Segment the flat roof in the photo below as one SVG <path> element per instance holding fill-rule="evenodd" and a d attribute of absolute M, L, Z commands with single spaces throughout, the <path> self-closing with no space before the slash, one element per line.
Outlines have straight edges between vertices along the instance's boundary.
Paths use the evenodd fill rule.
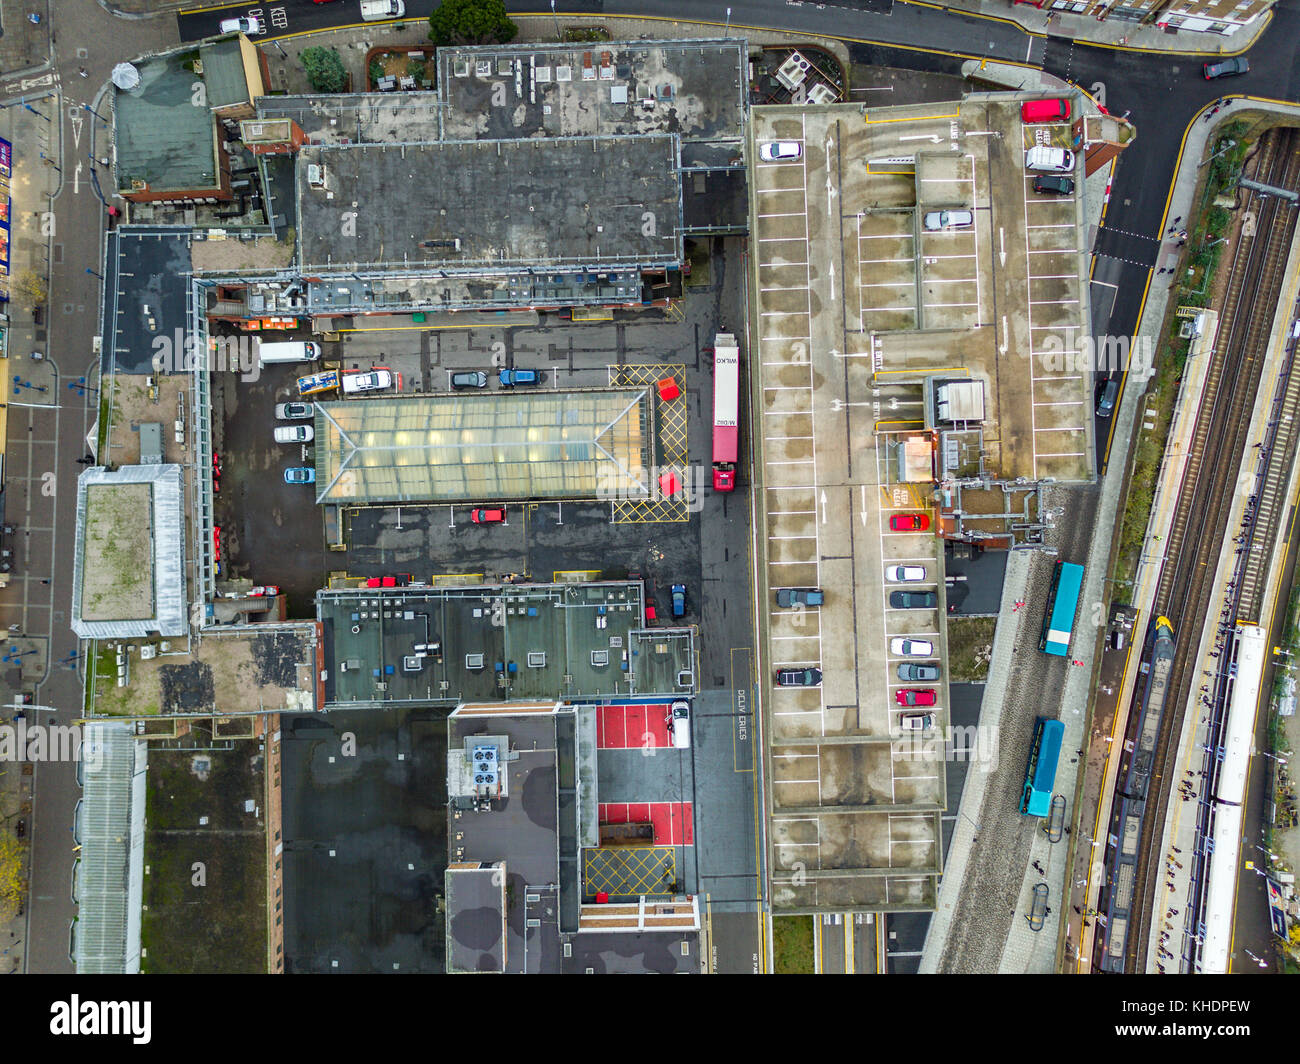
<path fill-rule="evenodd" d="M 125 466 L 113 471 L 100 467 L 88 469 L 78 478 L 77 515 L 72 626 L 81 638 L 127 638 L 152 634 L 181 635 L 187 630 L 184 542 L 184 492 L 181 467 L 173 464 Z"/>
<path fill-rule="evenodd" d="M 438 396 L 402 396 L 317 403 L 315 420 L 317 501 L 356 504 L 388 502 L 494 502 L 541 499 L 592 499 L 605 493 L 618 498 L 646 498 L 651 494 L 650 467 L 654 465 L 654 410 L 650 389 L 561 391 L 463 393 Z"/>
<path fill-rule="evenodd" d="M 325 702 L 332 706 L 411 702 L 507 702 L 645 694 L 673 695 L 693 688 L 695 650 L 689 629 L 645 628 L 643 589 L 639 581 L 613 581 L 587 584 L 505 584 L 435 587 L 328 589 L 316 593 L 317 616 L 324 629 Z M 417 646 L 440 642 L 439 651 L 415 660 Z M 691 679 L 689 687 L 678 687 L 678 679 Z"/>
<path fill-rule="evenodd" d="M 195 83 L 204 79 L 192 69 L 201 52 L 198 48 L 191 48 L 134 62 L 140 77 L 139 86 L 129 91 L 114 88 L 113 98 L 115 178 L 119 191 L 130 192 L 135 181 L 142 181 L 154 192 L 218 188 L 217 168 L 216 123 L 208 106 L 194 106 Z"/>
<path fill-rule="evenodd" d="M 646 40 L 564 44 L 489 45 L 438 49 L 438 84 L 442 102 L 445 137 L 521 138 L 674 132 L 685 142 L 727 140 L 739 142 L 743 135 L 747 89 L 746 42 L 737 38 L 680 41 Z"/>
<path fill-rule="evenodd" d="M 296 160 L 300 267 L 351 273 L 360 268 L 503 272 L 517 267 L 556 268 L 581 265 L 591 269 L 673 265 L 683 261 L 677 137 L 655 136 L 453 142 L 395 145 L 315 145 L 302 147 Z M 316 175 L 323 175 L 324 188 L 310 184 Z"/>
<path fill-rule="evenodd" d="M 439 139 L 438 104 L 436 94 L 426 91 L 290 96 L 261 96 L 255 102 L 259 117 L 268 119 L 291 118 L 314 144 L 336 144 L 433 142 Z"/>
<path fill-rule="evenodd" d="M 504 972 L 506 960 L 506 863 L 463 862 L 449 864 L 445 872 L 446 934 L 446 963 L 448 972 Z"/>

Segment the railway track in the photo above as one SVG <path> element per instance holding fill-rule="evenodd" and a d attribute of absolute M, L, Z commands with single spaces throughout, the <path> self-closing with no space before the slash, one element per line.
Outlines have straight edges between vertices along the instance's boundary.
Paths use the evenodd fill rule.
<path fill-rule="evenodd" d="M 1143 971 L 1150 934 L 1158 916 L 1154 911 L 1164 858 L 1159 845 L 1175 782 L 1171 769 L 1189 705 L 1199 704 L 1190 697 L 1200 681 L 1195 658 L 1203 628 L 1215 615 L 1213 578 L 1228 526 L 1236 479 L 1257 395 L 1271 328 L 1296 219 L 1295 209 L 1282 201 L 1251 192 L 1242 207 L 1256 212 L 1255 235 L 1237 241 L 1213 359 L 1208 373 L 1182 489 L 1165 549 L 1165 558 L 1153 610 L 1172 619 L 1176 633 L 1176 647 L 1144 810 L 1133 893 L 1135 906 L 1125 954 L 1125 971 Z M 1295 130 L 1276 130 L 1264 136 L 1252 162 L 1255 180 L 1294 189 L 1300 187 L 1300 134 Z M 1269 519 L 1276 524 L 1281 482 L 1274 483 Z M 1235 620 L 1231 607 L 1219 615 L 1223 625 Z M 1258 599 L 1260 574 L 1256 573 L 1252 594 Z M 1291 426 L 1284 446 L 1295 446 Z M 1244 586 L 1238 582 L 1235 594 L 1240 598 Z"/>

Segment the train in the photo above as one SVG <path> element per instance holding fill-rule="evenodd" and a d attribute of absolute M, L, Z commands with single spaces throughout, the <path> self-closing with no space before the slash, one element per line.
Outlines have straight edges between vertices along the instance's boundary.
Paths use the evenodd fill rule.
<path fill-rule="evenodd" d="M 1157 742 L 1170 690 L 1170 680 L 1176 643 L 1173 623 L 1166 617 L 1158 616 L 1152 626 L 1142 670 L 1141 700 L 1136 726 L 1125 746 L 1124 760 L 1120 763 L 1105 860 L 1107 875 L 1101 907 L 1106 919 L 1101 931 L 1102 951 L 1096 967 L 1102 972 L 1123 973 L 1128 946 L 1130 925 L 1138 900 L 1134 893 L 1147 799 L 1155 762 Z"/>
<path fill-rule="evenodd" d="M 1195 932 L 1199 947 L 1196 969 L 1205 974 L 1226 974 L 1230 967 L 1230 951 L 1236 891 L 1240 861 L 1244 805 L 1256 715 L 1268 650 L 1267 632 L 1260 626 L 1240 625 L 1234 634 L 1226 667 L 1228 686 L 1225 701 L 1229 709 L 1220 729 L 1217 719 L 1207 743 L 1214 752 L 1206 761 L 1212 801 L 1202 803 L 1196 850 L 1203 867 L 1199 879 L 1204 885 Z"/>

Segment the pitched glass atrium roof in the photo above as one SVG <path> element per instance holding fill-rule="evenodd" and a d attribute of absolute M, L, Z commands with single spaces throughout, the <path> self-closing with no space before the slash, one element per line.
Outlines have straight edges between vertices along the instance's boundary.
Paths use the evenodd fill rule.
<path fill-rule="evenodd" d="M 654 406 L 650 389 L 638 389 L 394 397 L 316 403 L 315 425 L 317 502 L 355 504 L 414 501 L 483 503 L 541 499 L 644 498 L 650 495 L 650 468 L 654 462 Z"/>

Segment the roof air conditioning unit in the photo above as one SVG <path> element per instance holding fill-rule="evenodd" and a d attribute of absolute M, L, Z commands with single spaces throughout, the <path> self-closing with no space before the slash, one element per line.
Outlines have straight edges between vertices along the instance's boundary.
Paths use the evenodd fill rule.
<path fill-rule="evenodd" d="M 307 178 L 309 186 L 314 189 L 320 190 L 324 190 L 326 186 L 326 182 L 325 167 L 321 164 L 309 164 L 307 168 Z"/>

